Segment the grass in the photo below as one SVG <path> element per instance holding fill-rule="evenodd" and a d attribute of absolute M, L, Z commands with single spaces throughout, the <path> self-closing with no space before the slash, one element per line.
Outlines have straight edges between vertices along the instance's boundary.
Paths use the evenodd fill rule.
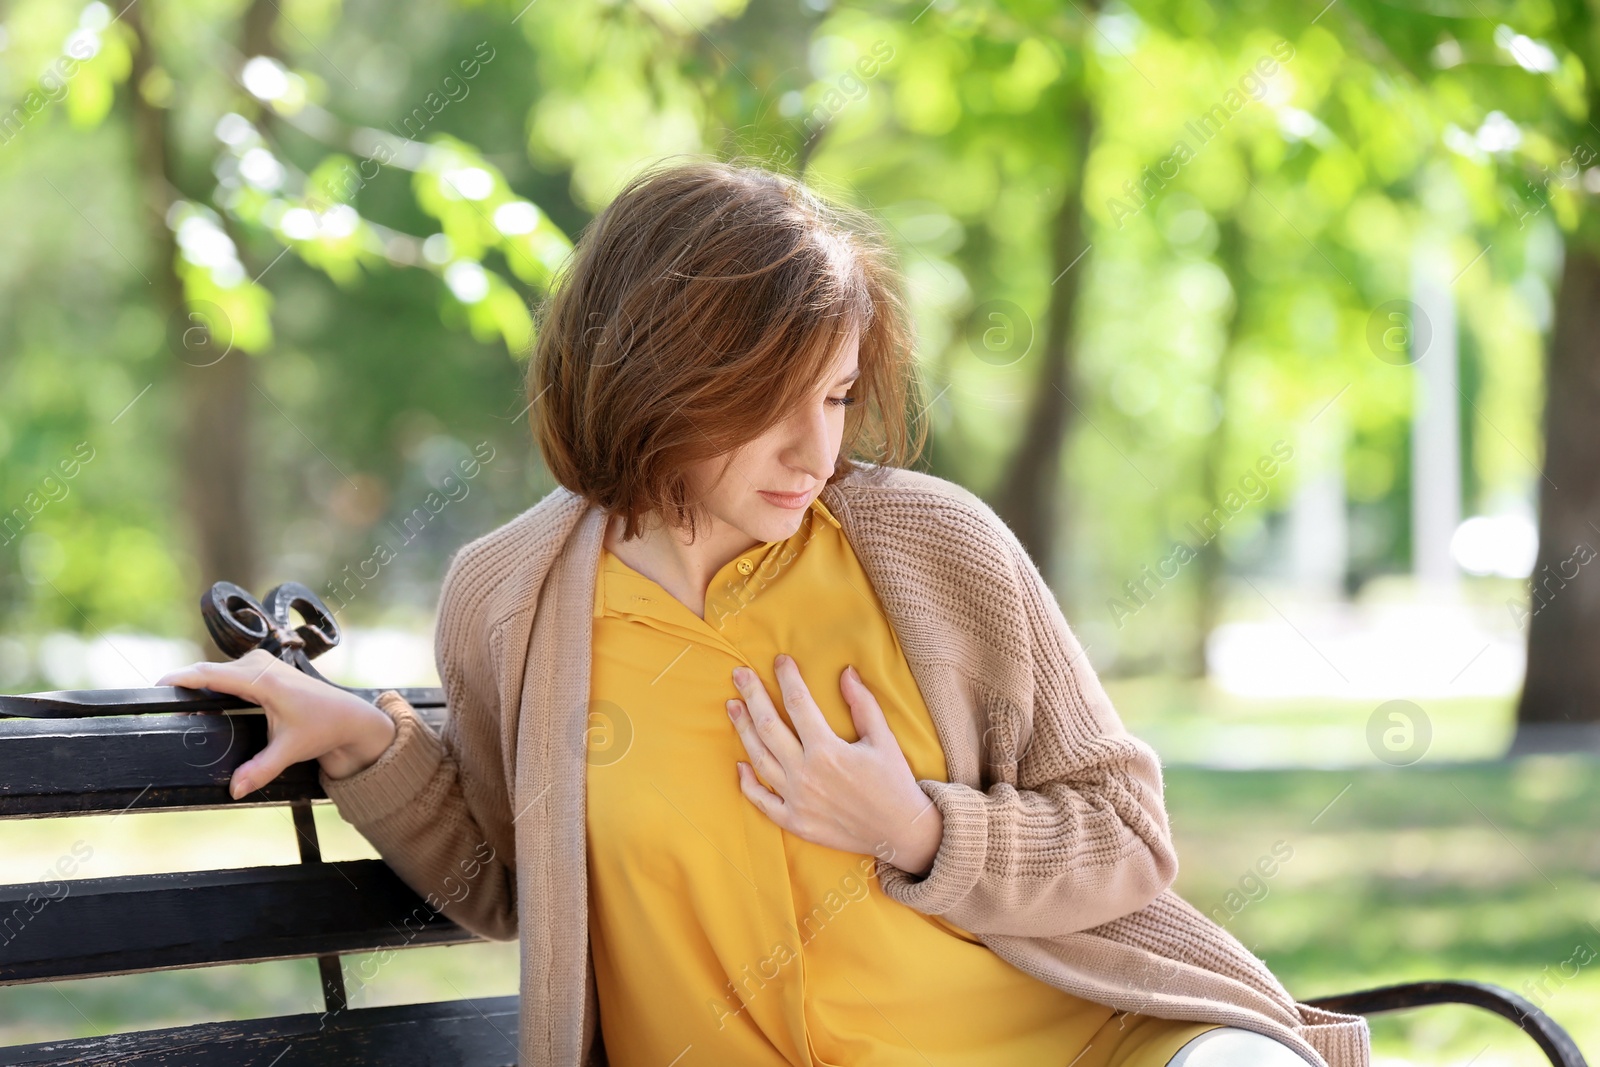
<path fill-rule="evenodd" d="M 1544 756 L 1499 764 L 1422 764 L 1406 768 L 1228 772 L 1180 767 L 1167 769 L 1167 801 L 1180 851 L 1178 891 L 1258 953 L 1296 996 L 1304 998 L 1423 978 L 1473 979 L 1503 985 L 1539 1003 L 1591 1053 L 1600 1052 L 1600 927 L 1600 839 L 1600 777 L 1593 759 Z M 1440 1006 L 1373 1018 L 1375 1060 L 1419 1064 L 1542 1064 L 1544 1058 L 1510 1024 L 1473 1009 Z M 1275 846 L 1291 853 L 1286 863 L 1256 866 Z"/>
<path fill-rule="evenodd" d="M 1168 678 L 1103 679 L 1106 690 L 1130 729 L 1154 746 L 1166 762 L 1230 768 L 1305 766 L 1372 766 L 1376 763 L 1367 728 L 1384 702 L 1331 698 L 1246 698 L 1221 691 L 1211 684 Z M 1422 758 L 1431 761 L 1497 760 L 1511 742 L 1515 713 L 1509 697 L 1462 697 L 1458 698 L 1420 698 L 1411 703 L 1410 714 L 1424 720 L 1429 739 Z"/>
<path fill-rule="evenodd" d="M 1366 705 L 1302 710 L 1328 732 L 1322 745 L 1286 745 L 1281 757 L 1333 765 L 1235 771 L 1172 763 L 1179 716 L 1150 689 L 1140 701 L 1119 690 L 1118 706 L 1140 709 L 1127 720 L 1166 756 L 1167 802 L 1182 862 L 1176 890 L 1258 953 L 1300 999 L 1419 978 L 1478 979 L 1506 986 L 1540 1002 L 1593 1056 L 1600 1052 L 1600 841 L 1600 765 L 1577 755 L 1490 762 L 1485 741 L 1467 741 L 1473 731 L 1504 732 L 1504 706 L 1469 701 L 1448 712 L 1429 704 L 1436 740 L 1426 759 L 1406 768 L 1383 766 L 1365 750 Z M 0 1044 L 320 1009 L 314 962 L 290 961 L 0 988 Z M 94 849 L 81 877 L 296 861 L 286 812 L 259 810 L 110 816 L 0 823 L 0 881 L 34 880 L 78 839 Z M 399 952 L 364 985 L 378 957 L 346 957 L 345 970 L 357 1006 L 504 994 L 517 991 L 517 945 L 508 942 Z M 1544 1063 L 1536 1049 L 1510 1024 L 1474 1009 L 1440 1007 L 1373 1018 L 1375 1063 L 1491 1067 Z M 316 813 L 328 859 L 372 856 L 371 848 L 325 804 Z M 1188 718 L 1216 717 L 1248 730 L 1289 731 L 1281 706 L 1277 717 L 1249 707 L 1197 712 L 1191 703 Z M 1477 762 L 1445 762 L 1446 752 Z M 1208 751 L 1216 744 L 1195 732 Z"/>

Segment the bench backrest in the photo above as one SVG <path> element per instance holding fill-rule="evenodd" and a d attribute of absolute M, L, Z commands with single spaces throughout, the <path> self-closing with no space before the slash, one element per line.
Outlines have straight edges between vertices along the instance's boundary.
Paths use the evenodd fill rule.
<path fill-rule="evenodd" d="M 254 1063 L 251 1048 L 282 1055 L 286 1042 L 305 1046 L 292 1062 L 440 1062 L 508 1065 L 515 1062 L 515 996 L 396 1008 L 348 1010 L 339 954 L 481 941 L 431 908 L 380 859 L 323 862 L 311 805 L 325 799 L 314 762 L 297 764 L 262 789 L 236 801 L 227 794 L 231 773 L 266 744 L 266 720 L 258 709 L 192 712 L 140 711 L 148 705 L 95 693 L 82 717 L 64 717 L 59 702 L 42 718 L 0 714 L 0 819 L 287 805 L 298 844 L 299 863 L 229 869 L 77 879 L 72 852 L 64 852 L 51 880 L 0 886 L 0 985 L 298 958 L 318 958 L 326 1012 L 0 1049 L 0 1063 L 92 1062 L 167 1063 L 173 1047 L 185 1048 L 184 1063 L 210 1062 L 187 1054 L 192 1048 L 218 1048 L 221 1063 Z M 443 697 L 439 689 L 402 690 L 436 730 L 444 719 Z"/>

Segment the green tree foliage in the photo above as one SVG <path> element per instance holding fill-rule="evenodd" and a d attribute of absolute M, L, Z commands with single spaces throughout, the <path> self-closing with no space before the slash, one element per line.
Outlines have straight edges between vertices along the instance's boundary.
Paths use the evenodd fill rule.
<path fill-rule="evenodd" d="M 480 442 L 495 449 L 483 475 L 350 603 L 354 613 L 430 605 L 449 548 L 529 504 L 550 485 L 527 440 L 520 376 L 537 300 L 586 220 L 641 163 L 680 152 L 759 160 L 880 215 L 899 247 L 928 380 L 935 469 L 1004 498 L 1064 549 L 1051 570 L 1078 628 L 1102 637 L 1101 663 L 1191 665 L 1225 569 L 1256 566 L 1301 475 L 1292 458 L 1180 578 L 1130 615 L 1125 584 L 1195 539 L 1188 532 L 1280 440 L 1298 449 L 1309 420 L 1332 404 L 1345 424 L 1357 578 L 1407 566 L 1409 371 L 1375 357 L 1368 338 L 1376 308 L 1409 295 L 1409 247 L 1434 233 L 1460 274 L 1470 512 L 1497 491 L 1526 492 L 1538 450 L 1539 354 L 1559 243 L 1582 224 L 1582 191 L 1562 175 L 1588 115 L 1582 28 L 1564 8 L 1520 7 L 1499 22 L 1341 3 L 1323 11 L 1271 1 L 1226 8 L 1179 0 L 1125 6 L 989 0 L 978 4 L 488 3 L 353 4 L 141 0 L 136 14 L 34 1 L 7 9 L 0 92 L 21 120 L 0 132 L 0 185 L 11 223 L 0 232 L 0 503 L 29 517 L 0 547 L 0 614 L 9 632 L 127 627 L 190 632 L 202 551 L 181 503 L 197 483 L 190 383 L 218 353 L 246 362 L 243 485 L 262 583 L 295 577 L 323 590 L 363 562 Z M 96 455 L 53 499 L 28 495 L 83 441 Z M 167 137 L 159 182 L 141 153 L 141 113 L 158 115 Z M 1062 442 L 1028 482 L 1005 477 L 1055 434 Z M 182 315 L 161 313 L 163 270 L 181 285 Z"/>

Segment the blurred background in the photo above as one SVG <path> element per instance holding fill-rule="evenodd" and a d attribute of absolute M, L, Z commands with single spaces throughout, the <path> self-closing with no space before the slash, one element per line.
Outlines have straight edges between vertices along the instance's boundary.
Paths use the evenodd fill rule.
<path fill-rule="evenodd" d="M 348 636 L 320 665 L 347 684 L 435 684 L 430 634 L 439 581 L 451 550 L 529 507 L 554 486 L 530 441 L 521 382 L 537 302 L 587 220 L 642 166 L 676 152 L 744 160 L 800 176 L 823 196 L 873 211 L 898 249 L 917 329 L 933 445 L 921 466 L 984 495 L 1032 552 L 1127 723 L 1161 752 L 1182 865 L 1177 890 L 1254 949 L 1301 998 L 1415 978 L 1479 978 L 1522 992 L 1600 1056 L 1600 740 L 1600 329 L 1599 30 L 1581 0 L 1469 0 L 1453 3 L 1016 0 L 609 0 L 132 0 L 9 0 L 0 10 L 0 692 L 142 685 L 206 653 L 196 598 L 218 578 L 260 592 L 293 579 L 324 595 Z M 315 963 L 300 961 L 0 989 L 0 1042 L 319 1009 Z M 259 810 L 32 821 L 0 825 L 0 881 L 31 881 L 75 840 L 94 851 L 83 877 L 296 861 L 287 812 Z M 1464 1008 L 1431 1008 L 1373 1020 L 1378 1064 L 1543 1063 L 1513 1027 Z M 357 1006 L 515 992 L 516 944 L 507 943 L 403 952 L 351 992 Z M 328 859 L 376 854 L 325 805 L 317 811 Z"/>

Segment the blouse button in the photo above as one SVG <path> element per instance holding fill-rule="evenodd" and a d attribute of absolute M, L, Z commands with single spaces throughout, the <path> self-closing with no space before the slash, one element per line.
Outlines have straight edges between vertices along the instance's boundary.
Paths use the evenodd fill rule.
<path fill-rule="evenodd" d="M 747 558 L 740 558 L 736 564 L 736 569 L 743 575 L 749 575 L 754 569 L 752 562 Z"/>

